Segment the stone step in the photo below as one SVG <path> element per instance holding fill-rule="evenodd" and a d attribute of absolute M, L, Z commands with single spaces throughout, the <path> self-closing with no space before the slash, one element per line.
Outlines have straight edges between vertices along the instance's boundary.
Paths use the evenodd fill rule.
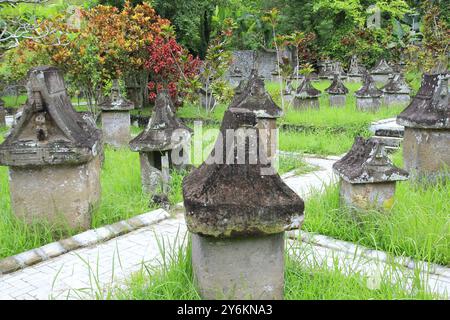
<path fill-rule="evenodd" d="M 386 146 L 386 149 L 398 149 L 400 146 L 403 140 L 403 138 L 394 137 L 388 136 L 380 136 L 376 135 L 372 137 L 373 139 L 378 141 L 382 144 Z"/>
<path fill-rule="evenodd" d="M 395 137 L 402 138 L 404 134 L 404 127 L 396 123 L 396 118 L 388 118 L 390 119 L 379 120 L 381 121 L 374 122 L 370 125 L 369 130 L 376 136 L 380 136 Z"/>

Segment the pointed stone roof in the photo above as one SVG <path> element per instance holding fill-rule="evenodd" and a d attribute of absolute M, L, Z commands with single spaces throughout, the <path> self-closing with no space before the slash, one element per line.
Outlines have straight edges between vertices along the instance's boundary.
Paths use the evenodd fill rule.
<path fill-rule="evenodd" d="M 244 93 L 246 87 L 248 82 L 248 79 L 241 79 L 237 87 L 234 90 L 235 96 L 238 96 Z"/>
<path fill-rule="evenodd" d="M 106 98 L 99 106 L 102 111 L 126 111 L 134 109 L 134 104 L 130 101 L 124 98 L 121 93 L 119 84 L 118 80 L 114 80 L 112 85 L 111 92 Z"/>
<path fill-rule="evenodd" d="M 140 152 L 165 151 L 174 149 L 189 141 L 192 130 L 183 124 L 172 111 L 172 103 L 167 90 L 162 90 L 158 93 L 152 115 L 145 130 L 130 142 L 130 146 L 131 150 Z M 176 129 L 179 134 L 178 139 L 174 140 L 173 134 Z"/>
<path fill-rule="evenodd" d="M 190 232 L 208 236 L 223 237 L 255 236 L 279 233 L 294 228 L 298 228 L 303 220 L 304 203 L 300 197 L 286 185 L 278 174 L 273 171 L 263 155 L 260 159 L 259 146 L 265 145 L 259 143 L 258 136 L 256 132 L 257 118 L 254 112 L 246 109 L 230 107 L 225 113 L 220 131 L 223 138 L 216 141 L 215 149 L 204 163 L 198 168 L 193 170 L 183 181 L 183 191 L 186 222 Z M 235 143 L 233 148 L 226 148 L 230 143 L 227 139 L 235 140 L 226 132 L 237 130 L 250 130 L 255 138 L 246 140 L 244 154 L 239 163 L 239 150 L 244 147 Z M 256 155 L 256 161 L 250 162 L 250 155 Z"/>
<path fill-rule="evenodd" d="M 6 139 L 0 146 L 0 164 L 10 166 L 40 166 L 56 164 L 78 164 L 87 162 L 100 153 L 102 149 L 101 142 L 101 131 L 85 120 L 74 110 L 66 90 L 63 77 L 57 68 L 49 66 L 41 66 L 30 70 L 28 74 L 28 99 L 23 109 L 20 119 Z"/>
<path fill-rule="evenodd" d="M 394 72 L 394 71 L 389 65 L 386 61 L 385 59 L 381 59 L 370 71 L 371 74 L 390 74 Z"/>
<path fill-rule="evenodd" d="M 384 147 L 380 142 L 370 138 L 366 140 L 361 137 L 357 137 L 350 151 L 340 160 L 333 165 L 334 172 L 347 182 L 354 184 L 377 183 L 406 180 L 408 179 L 409 175 L 405 170 L 395 167 L 390 159 L 386 155 Z"/>
<path fill-rule="evenodd" d="M 389 81 L 385 86 L 380 89 L 385 93 L 396 94 L 410 94 L 411 91 L 402 74 L 400 73 L 396 73 Z"/>
<path fill-rule="evenodd" d="M 348 89 L 344 84 L 337 73 L 335 73 L 334 76 L 333 81 L 329 87 L 325 90 L 328 94 L 333 95 L 344 95 L 348 94 L 349 90 Z"/>
<path fill-rule="evenodd" d="M 355 96 L 361 98 L 376 98 L 381 97 L 383 92 L 377 88 L 375 83 L 371 75 L 367 72 L 366 72 L 363 77 L 364 81 L 363 85 L 359 90 L 355 92 Z"/>
<path fill-rule="evenodd" d="M 344 70 L 341 63 L 338 61 L 336 61 L 333 65 L 332 74 L 330 75 L 334 77 L 334 74 L 338 74 L 340 78 L 344 78 L 348 76 L 347 75 Z"/>
<path fill-rule="evenodd" d="M 230 107 L 247 109 L 255 113 L 258 118 L 278 118 L 282 116 L 283 112 L 281 108 L 279 108 L 265 89 L 264 80 L 258 76 L 257 70 L 253 69 L 246 85 L 243 91 L 240 95 L 235 95 L 231 104 Z"/>
<path fill-rule="evenodd" d="M 450 129 L 450 112 L 448 86 L 449 73 L 441 73 L 439 74 L 424 74 L 422 78 L 422 83 L 418 93 L 413 99 L 409 105 L 397 118 L 397 123 L 406 127 L 438 129 Z"/>
<path fill-rule="evenodd" d="M 310 77 L 306 77 L 304 80 L 297 89 L 295 95 L 296 98 L 304 99 L 313 98 L 317 98 L 321 96 L 321 91 L 317 89 L 312 86 Z"/>
<path fill-rule="evenodd" d="M 358 58 L 354 55 L 351 60 L 348 72 L 349 77 L 350 76 L 362 76 L 364 73 L 365 69 L 364 67 L 359 65 L 359 63 Z"/>

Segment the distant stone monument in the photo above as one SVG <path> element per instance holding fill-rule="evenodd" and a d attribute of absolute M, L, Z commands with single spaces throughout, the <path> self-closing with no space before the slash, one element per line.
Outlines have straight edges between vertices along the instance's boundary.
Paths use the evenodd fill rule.
<path fill-rule="evenodd" d="M 334 79 L 334 75 L 337 74 L 338 74 L 339 78 L 342 79 L 347 79 L 347 75 L 343 68 L 341 63 L 338 61 L 337 61 L 333 63 L 332 68 L 332 69 L 328 78 L 329 79 L 331 80 Z"/>
<path fill-rule="evenodd" d="M 422 80 L 421 88 L 410 104 L 397 118 L 397 123 L 405 127 L 403 147 L 403 155 L 405 168 L 409 171 L 414 178 L 425 178 L 432 180 L 439 176 L 448 175 L 450 166 L 450 111 L 448 89 L 448 73 L 438 73 L 436 74 L 424 74 Z"/>
<path fill-rule="evenodd" d="M 332 74 L 333 70 L 333 66 L 334 62 L 330 60 L 322 60 L 324 61 L 319 61 L 317 65 L 318 65 L 318 78 L 321 79 L 329 79 Z"/>
<path fill-rule="evenodd" d="M 386 61 L 385 59 L 381 59 L 375 66 L 375 67 L 370 70 L 370 74 L 371 74 L 374 80 L 377 85 L 383 86 L 388 82 L 390 77 L 394 72 L 394 71 L 389 65 Z"/>
<path fill-rule="evenodd" d="M 382 96 L 383 92 L 377 88 L 373 79 L 371 75 L 367 72 L 366 72 L 363 79 L 364 81 L 363 86 L 357 91 L 355 93 L 357 109 L 364 111 L 376 111 L 381 107 Z"/>
<path fill-rule="evenodd" d="M 339 74 L 335 72 L 333 81 L 329 87 L 325 90 L 329 95 L 329 102 L 331 107 L 344 107 L 346 104 L 346 95 L 347 95 L 349 91 L 340 78 Z"/>
<path fill-rule="evenodd" d="M 266 147 L 268 157 L 272 162 L 278 150 L 277 140 L 277 136 L 272 136 L 277 134 L 277 119 L 283 115 L 282 109 L 277 106 L 265 89 L 264 82 L 262 78 L 258 74 L 257 70 L 253 69 L 250 77 L 242 94 L 234 98 L 230 106 L 231 107 L 249 110 L 255 114 L 257 118 L 257 126 L 259 130 L 260 136 Z"/>
<path fill-rule="evenodd" d="M 317 89 L 312 86 L 310 77 L 306 77 L 304 81 L 300 84 L 296 91 L 294 95 L 293 104 L 294 108 L 301 109 L 306 109 L 310 108 L 319 109 L 320 105 L 319 98 L 321 95 L 321 91 Z"/>
<path fill-rule="evenodd" d="M 3 100 L 0 99 L 0 127 L 6 125 L 6 111 L 4 107 L 4 103 Z"/>
<path fill-rule="evenodd" d="M 181 168 L 187 163 L 189 146 L 191 134 L 191 129 L 186 126 L 174 115 L 172 103 L 167 90 L 162 90 L 158 93 L 152 115 L 145 130 L 130 142 L 130 147 L 132 151 L 139 152 L 140 158 L 142 187 L 144 192 L 154 195 L 158 190 L 160 186 L 162 193 L 166 193 L 170 177 L 169 171 L 171 167 L 177 168 Z M 172 157 L 177 155 L 177 161 Z"/>
<path fill-rule="evenodd" d="M 410 94 L 411 91 L 402 74 L 397 72 L 389 81 L 385 86 L 381 88 L 383 95 L 383 100 L 384 104 L 388 106 L 397 105 L 408 105 L 411 99 Z"/>
<path fill-rule="evenodd" d="M 9 167 L 11 203 L 14 214 L 28 223 L 38 220 L 42 220 L 59 227 L 68 227 L 78 229 L 88 229 L 91 225 L 91 213 L 99 202 L 101 193 L 100 178 L 100 160 L 99 156 L 102 152 L 101 133 L 91 123 L 84 120 L 73 108 L 65 87 L 63 77 L 57 68 L 44 66 L 29 70 L 28 78 L 28 100 L 18 121 L 11 133 L 0 146 L 0 164 Z"/>
<path fill-rule="evenodd" d="M 295 91 L 292 86 L 292 81 L 293 80 L 289 79 L 285 81 L 287 82 L 283 91 L 283 97 L 286 102 L 290 105 L 292 102 L 293 98 L 293 94 Z"/>
<path fill-rule="evenodd" d="M 366 140 L 361 137 L 357 137 L 350 151 L 340 160 L 333 165 L 333 169 L 340 178 L 340 197 L 342 205 L 362 210 L 373 209 L 389 209 L 393 202 L 393 198 L 395 194 L 396 182 L 408 179 L 408 173 L 400 168 L 395 167 L 385 153 L 384 146 L 377 141 L 370 138 Z"/>
<path fill-rule="evenodd" d="M 348 72 L 348 81 L 351 82 L 362 82 L 363 76 L 365 69 L 364 67 L 360 65 L 358 59 L 356 55 L 354 55 L 351 60 Z"/>
<path fill-rule="evenodd" d="M 192 264 L 195 278 L 202 298 L 207 299 L 283 299 L 284 285 L 284 231 L 299 228 L 303 220 L 304 203 L 282 180 L 278 174 L 263 175 L 266 161 L 259 151 L 265 145 L 251 139 L 241 140 L 241 144 L 233 142 L 251 131 L 256 138 L 257 118 L 255 112 L 231 106 L 225 113 L 220 131 L 223 138 L 216 141 L 215 152 L 198 168 L 193 170 L 183 181 L 183 191 L 186 223 L 192 237 Z M 241 147 L 245 151 L 239 156 Z M 256 154 L 256 162 L 251 160 Z M 217 153 L 222 155 L 218 160 Z M 229 134 L 230 129 L 234 135 Z"/>
<path fill-rule="evenodd" d="M 244 77 L 244 75 L 242 71 L 239 67 L 240 66 L 235 66 L 231 71 L 229 75 L 229 80 L 231 85 L 234 86 L 238 85 L 240 82 Z"/>
<path fill-rule="evenodd" d="M 122 96 L 119 85 L 118 80 L 114 80 L 113 83 L 110 95 L 106 97 L 104 101 L 99 106 L 102 111 L 101 117 L 102 119 L 102 126 L 104 142 L 114 147 L 122 147 L 127 146 L 130 140 L 130 127 L 131 123 L 130 118 L 130 110 L 134 109 L 133 103 Z"/>

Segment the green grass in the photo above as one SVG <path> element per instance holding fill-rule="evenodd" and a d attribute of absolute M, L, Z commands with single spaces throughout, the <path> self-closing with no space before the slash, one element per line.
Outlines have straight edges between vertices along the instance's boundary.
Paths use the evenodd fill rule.
<path fill-rule="evenodd" d="M 102 170 L 101 176 L 102 194 L 100 206 L 93 212 L 92 227 L 95 228 L 129 218 L 155 209 L 156 205 L 152 203 L 149 196 L 142 192 L 140 172 L 139 154 L 126 149 L 116 149 L 105 147 L 105 160 Z M 8 168 L 0 165 L 0 258 L 12 255 L 73 235 L 75 230 L 56 228 L 42 221 L 36 221 L 31 227 L 22 222 L 13 215 L 10 205 L 8 174 Z M 170 190 L 168 196 L 171 204 L 182 202 L 182 180 L 188 173 L 184 171 L 179 171 L 172 170 L 171 175 Z M 281 157 L 280 164 L 280 174 L 296 169 L 299 174 L 309 172 L 314 169 L 298 157 Z M 210 152 L 217 137 L 217 131 L 202 137 L 202 147 L 206 150 L 195 165 L 199 165 Z M 6 128 L 0 128 L 0 143 L 7 130 Z M 142 130 L 132 126 L 132 131 L 136 134 Z M 207 129 L 212 127 L 205 127 L 204 134 Z"/>
<path fill-rule="evenodd" d="M 105 160 L 101 176 L 102 193 L 101 206 L 94 212 L 93 219 L 93 227 L 98 227 L 125 219 L 150 211 L 156 207 L 150 200 L 149 196 L 142 192 L 140 172 L 139 154 L 126 149 L 115 149 L 107 147 L 105 151 Z"/>
<path fill-rule="evenodd" d="M 437 297 L 425 291 L 419 279 L 415 279 L 413 286 L 408 292 L 397 285 L 391 283 L 389 272 L 380 276 L 378 289 L 370 289 L 367 284 L 369 279 L 358 274 L 344 275 L 337 265 L 331 268 L 319 264 L 309 267 L 302 267 L 300 262 L 311 252 L 307 249 L 298 253 L 286 256 L 285 285 L 285 299 L 290 300 L 318 300 L 345 299 L 349 300 L 356 299 L 363 300 L 380 299 L 432 299 Z M 178 299 L 189 300 L 199 300 L 200 296 L 193 279 L 193 272 L 191 262 L 191 245 L 167 247 L 161 244 L 160 248 L 164 250 L 163 260 L 160 266 L 154 267 L 146 265 L 131 277 L 124 288 L 117 288 L 107 291 L 106 299 L 131 300 L 174 300 Z M 395 265 L 388 270 L 392 273 L 396 271 Z"/>
<path fill-rule="evenodd" d="M 105 153 L 105 161 L 101 176 L 102 192 L 101 205 L 94 211 L 92 224 L 93 228 L 112 223 L 140 214 L 150 211 L 156 207 L 142 191 L 140 177 L 140 168 L 138 154 L 125 149 L 117 150 L 106 148 Z M 41 221 L 37 221 L 32 225 L 26 225 L 13 215 L 10 205 L 8 174 L 8 168 L 1 166 L 0 172 L 0 258 L 12 255 L 73 235 L 77 231 L 68 229 L 62 230 Z"/>
<path fill-rule="evenodd" d="M 356 213 L 339 205 L 339 189 L 337 185 L 328 186 L 323 194 L 317 194 L 306 201 L 304 230 L 358 243 L 365 246 L 382 250 L 398 256 L 408 256 L 418 259 L 450 266 L 450 200 L 450 183 L 442 183 L 427 188 L 407 181 L 398 183 L 394 203 L 390 209 L 384 212 L 371 211 Z"/>
<path fill-rule="evenodd" d="M 367 128 L 374 121 L 396 116 L 405 108 L 401 106 L 382 107 L 376 112 L 362 112 L 357 110 L 354 92 L 360 88 L 361 83 L 346 83 L 350 91 L 347 97 L 347 103 L 345 107 L 339 108 L 333 108 L 329 106 L 328 95 L 324 93 L 321 98 L 321 106 L 319 110 L 312 109 L 299 111 L 287 105 L 285 109 L 285 115 L 278 121 L 279 127 L 286 125 L 290 128 L 280 130 L 280 150 L 302 152 L 323 155 L 338 155 L 347 151 L 353 143 L 356 136 L 360 135 L 366 137 L 371 135 Z M 179 117 L 184 118 L 212 120 L 216 122 L 220 122 L 226 109 L 226 105 L 219 105 L 210 116 L 203 109 L 191 104 L 187 104 L 177 112 Z M 266 83 L 266 88 L 277 104 L 281 105 L 279 90 L 279 84 L 274 82 Z M 313 82 L 313 86 L 323 91 L 330 85 L 330 81 L 322 80 L 317 82 Z"/>

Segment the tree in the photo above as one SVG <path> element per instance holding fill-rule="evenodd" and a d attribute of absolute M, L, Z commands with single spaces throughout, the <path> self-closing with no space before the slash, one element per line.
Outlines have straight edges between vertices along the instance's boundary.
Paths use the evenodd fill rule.
<path fill-rule="evenodd" d="M 145 3 L 141 5 L 132 6 L 128 1 L 121 10 L 115 7 L 99 5 L 89 9 L 81 9 L 81 24 L 75 27 L 67 23 L 67 15 L 61 15 L 45 21 L 44 26 L 56 31 L 44 39 L 26 39 L 21 43 L 20 52 L 33 52 L 38 56 L 47 56 L 50 63 L 62 69 L 69 79 L 71 83 L 75 84 L 82 90 L 88 101 L 88 105 L 93 113 L 97 114 L 96 105 L 102 95 L 102 87 L 112 80 L 118 78 L 137 77 L 141 88 L 141 93 L 146 96 L 148 92 L 147 86 L 152 71 L 145 67 L 150 52 L 146 49 L 158 38 L 167 38 L 173 37 L 173 32 L 169 21 L 158 16 L 153 8 Z M 59 38 L 61 43 L 55 44 L 55 38 Z"/>

